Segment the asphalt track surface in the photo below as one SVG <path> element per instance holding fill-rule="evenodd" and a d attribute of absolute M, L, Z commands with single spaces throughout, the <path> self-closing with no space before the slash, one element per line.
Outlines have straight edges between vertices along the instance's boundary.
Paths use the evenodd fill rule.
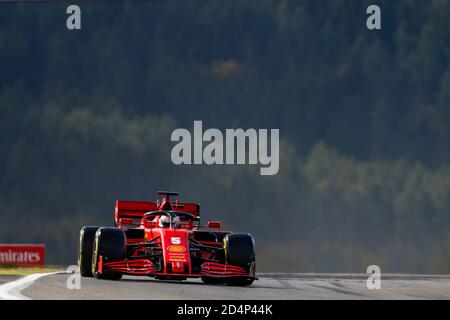
<path fill-rule="evenodd" d="M 364 274 L 293 274 L 268 273 L 259 275 L 259 280 L 249 287 L 232 287 L 224 285 L 205 285 L 198 278 L 180 282 L 156 280 L 148 277 L 125 276 L 121 281 L 98 280 L 91 278 L 81 278 L 81 289 L 68 289 L 66 285 L 69 274 L 54 274 L 43 276 L 29 285 L 20 292 L 23 296 L 33 299 L 165 299 L 185 300 L 190 299 L 221 299 L 225 300 L 270 299 L 278 300 L 299 299 L 450 299 L 450 275 L 440 276 L 393 274 L 382 275 L 380 289 L 368 289 L 366 283 L 368 275 Z"/>

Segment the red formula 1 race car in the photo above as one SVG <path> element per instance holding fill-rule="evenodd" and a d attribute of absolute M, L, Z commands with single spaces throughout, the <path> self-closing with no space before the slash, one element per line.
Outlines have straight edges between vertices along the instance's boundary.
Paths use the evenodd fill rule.
<path fill-rule="evenodd" d="M 162 198 L 156 202 L 116 201 L 115 214 L 115 227 L 95 227 L 89 226 L 81 228 L 78 263 L 81 275 L 85 277 L 95 277 L 99 279 L 119 280 L 123 274 L 152 276 L 158 279 L 183 280 L 196 277 L 202 279 L 206 283 L 225 283 L 230 285 L 245 286 L 252 284 L 255 279 L 255 252 L 253 236 L 246 233 L 233 233 L 221 230 L 221 222 L 210 221 L 206 226 L 200 226 L 200 209 L 199 204 L 171 201 L 170 197 L 178 196 L 178 192 L 157 192 Z"/>

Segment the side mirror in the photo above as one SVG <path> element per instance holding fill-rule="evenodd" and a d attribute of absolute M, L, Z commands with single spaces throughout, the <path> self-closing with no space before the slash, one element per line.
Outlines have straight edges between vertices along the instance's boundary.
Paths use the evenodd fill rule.
<path fill-rule="evenodd" d="M 120 218 L 119 220 L 119 224 L 122 225 L 133 225 L 133 219 L 131 218 Z"/>
<path fill-rule="evenodd" d="M 207 225 L 209 227 L 207 228 L 211 228 L 220 229 L 221 227 L 221 222 L 217 221 L 209 221 Z"/>

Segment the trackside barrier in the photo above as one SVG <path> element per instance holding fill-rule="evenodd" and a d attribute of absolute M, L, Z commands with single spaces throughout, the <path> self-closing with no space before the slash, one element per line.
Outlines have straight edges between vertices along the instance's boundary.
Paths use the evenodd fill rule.
<path fill-rule="evenodd" d="M 2 265 L 7 266 L 11 265 L 18 266 L 41 266 L 45 265 L 45 244 L 0 244 L 0 266 Z"/>

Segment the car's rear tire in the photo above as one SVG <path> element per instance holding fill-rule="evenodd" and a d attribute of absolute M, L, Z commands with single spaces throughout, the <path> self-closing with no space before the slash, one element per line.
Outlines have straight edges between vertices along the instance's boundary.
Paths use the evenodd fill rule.
<path fill-rule="evenodd" d="M 200 279 L 206 284 L 222 284 L 226 283 L 226 280 L 223 278 L 221 278 L 211 277 L 204 276 Z"/>
<path fill-rule="evenodd" d="M 115 228 L 110 228 L 102 227 L 97 230 L 94 241 L 92 259 L 92 273 L 96 279 L 121 280 L 122 274 L 118 272 L 105 271 L 99 272 L 99 257 L 102 256 L 102 263 L 125 260 L 126 254 L 126 239 L 125 234 L 122 230 Z"/>
<path fill-rule="evenodd" d="M 236 233 L 232 234 L 229 234 L 224 237 L 225 262 L 230 265 L 237 266 L 244 268 L 249 272 L 249 278 L 242 277 L 226 279 L 226 284 L 234 286 L 247 286 L 252 284 L 254 280 L 255 260 L 255 251 L 254 238 L 249 234 Z"/>
<path fill-rule="evenodd" d="M 230 286 L 247 286 L 251 285 L 254 281 L 256 279 L 252 278 L 238 278 L 234 279 L 235 278 L 227 280 L 227 285 Z"/>
<path fill-rule="evenodd" d="M 93 245 L 96 231 L 100 228 L 96 226 L 84 226 L 80 231 L 80 238 L 78 260 L 78 264 L 81 277 L 93 277 L 92 270 L 92 259 Z"/>

